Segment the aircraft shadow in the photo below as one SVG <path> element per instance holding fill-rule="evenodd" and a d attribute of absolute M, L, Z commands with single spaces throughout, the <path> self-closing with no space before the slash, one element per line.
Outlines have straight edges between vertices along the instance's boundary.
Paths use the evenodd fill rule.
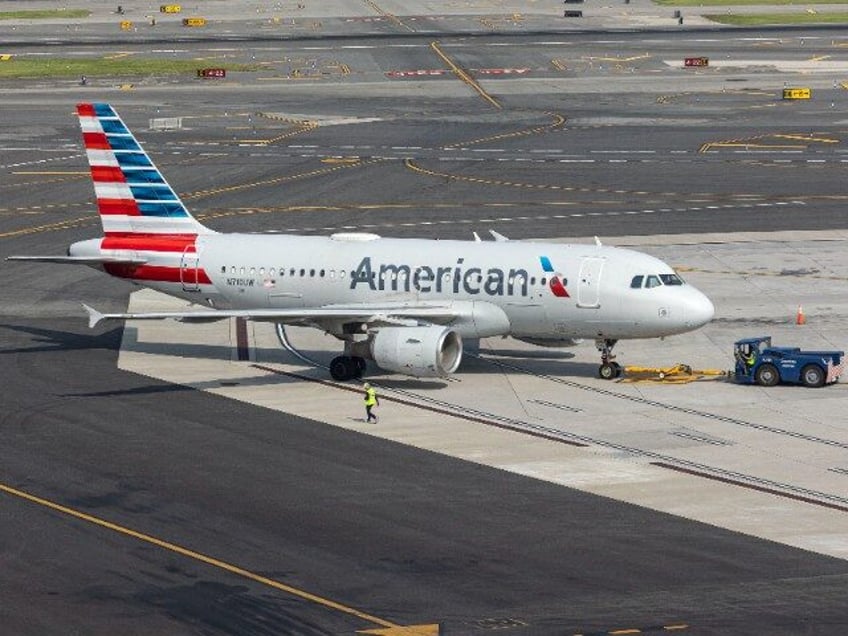
<path fill-rule="evenodd" d="M 63 397 L 92 398 L 106 398 L 122 396 L 160 394 L 177 393 L 195 390 L 191 387 L 177 384 L 166 384 L 153 384 L 126 389 L 76 393 L 65 393 L 57 394 Z"/>
<path fill-rule="evenodd" d="M 269 376 L 247 376 L 196 382 L 188 384 L 173 384 L 149 385 L 121 390 L 110 390 L 94 392 L 61 394 L 66 397 L 107 397 L 158 394 L 199 390 L 203 391 L 228 387 L 244 386 L 242 387 L 277 386 L 283 384 L 300 382 L 297 379 L 279 375 L 271 375 Z M 163 379 L 163 383 L 168 381 Z"/>
<path fill-rule="evenodd" d="M 492 373 L 500 371 L 510 372 L 524 372 L 530 375 L 543 375 L 566 378 L 584 378 L 597 376 L 599 363 L 569 361 L 573 356 L 558 358 L 525 357 L 516 352 L 506 356 L 484 352 L 479 358 L 471 358 L 463 361 L 457 373 L 475 374 Z M 513 367 L 520 367 L 520 371 Z"/>
<path fill-rule="evenodd" d="M 439 378 L 423 379 L 400 376 L 390 376 L 386 377 L 365 375 L 367 376 L 356 382 L 374 381 L 378 382 L 380 387 L 390 389 L 394 389 L 416 391 L 426 391 L 443 389 L 452 382 Z"/>
<path fill-rule="evenodd" d="M 574 353 L 560 350 L 543 350 L 535 351 L 482 349 L 472 355 L 465 355 L 457 372 L 460 380 L 462 374 L 489 374 L 515 370 L 511 366 L 519 367 L 532 375 L 549 375 L 555 377 L 574 377 L 579 378 L 596 377 L 600 362 L 573 362 Z M 374 362 L 368 361 L 364 381 L 371 379 L 379 380 L 380 384 L 388 388 L 429 390 L 443 387 L 457 380 L 429 379 L 417 379 L 396 375 L 391 375 L 377 368 Z M 301 355 L 320 364 L 327 365 L 338 353 L 325 350 L 299 350 Z M 280 351 L 271 350 L 274 355 L 274 363 L 281 360 Z M 291 364 L 291 358 L 285 353 L 286 363 Z M 322 379 L 329 377 L 327 373 L 315 377 Z M 316 369 L 303 363 L 303 369 Z M 501 360 L 505 364 L 502 368 L 498 365 Z M 255 360 L 260 361 L 258 353 Z"/>
<path fill-rule="evenodd" d="M 231 361 L 237 361 L 237 347 L 228 344 L 224 345 L 206 344 L 200 343 L 196 344 L 152 341 L 139 341 L 137 337 L 138 333 L 137 329 L 127 325 L 123 342 L 122 351 L 166 356 Z M 253 356 L 253 360 L 274 363 L 282 363 L 287 361 L 282 348 L 253 348 L 249 350 Z"/>
<path fill-rule="evenodd" d="M 0 324 L 0 328 L 4 328 L 33 336 L 31 346 L 0 349 L 0 354 L 25 354 L 98 349 L 119 350 L 123 339 L 123 350 L 156 355 L 234 361 L 235 350 L 232 346 L 196 344 L 181 344 L 154 342 L 138 342 L 136 328 L 120 326 L 102 333 L 82 334 L 68 331 L 11 324 Z M 458 372 L 460 381 L 462 374 L 500 373 L 499 359 L 507 365 L 503 370 L 509 371 L 509 365 L 520 366 L 531 374 L 558 377 L 596 377 L 597 364 L 570 362 L 575 355 L 570 351 L 540 349 L 536 351 L 501 349 L 482 349 L 474 355 L 465 356 Z M 193 383 L 189 386 L 170 384 L 145 386 L 124 390 L 69 394 L 78 397 L 102 397 L 215 389 L 224 386 L 251 386 L 278 385 L 303 381 L 281 374 L 257 376 L 248 376 Z M 454 381 L 439 378 L 423 379 L 383 374 L 370 362 L 364 381 L 371 377 L 387 388 L 427 391 L 444 388 Z M 253 362 L 261 363 L 292 364 L 291 356 L 281 348 L 252 348 Z M 324 350 L 300 351 L 304 356 L 321 364 L 327 364 L 337 353 Z M 299 363 L 297 373 L 321 379 L 327 379 L 324 372 L 304 363 Z"/>
<path fill-rule="evenodd" d="M 33 336 L 32 340 L 34 346 L 10 348 L 0 348 L 0 354 L 14 354 L 82 350 L 101 349 L 116 350 L 120 348 L 121 336 L 124 327 L 117 327 L 104 333 L 83 334 L 67 331 L 9 324 L 0 324 L 0 328 L 4 328 Z"/>
<path fill-rule="evenodd" d="M 505 358 L 536 359 L 552 359 L 561 360 L 574 358 L 575 354 L 570 351 L 566 351 L 559 349 L 519 350 L 487 348 L 472 352 L 484 356 L 495 356 Z"/>

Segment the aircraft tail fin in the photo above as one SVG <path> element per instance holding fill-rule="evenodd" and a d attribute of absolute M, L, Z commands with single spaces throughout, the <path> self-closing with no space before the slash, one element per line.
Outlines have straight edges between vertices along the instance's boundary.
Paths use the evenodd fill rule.
<path fill-rule="evenodd" d="M 107 103 L 82 103 L 76 106 L 105 236 L 125 236 L 129 234 L 186 235 L 206 234 L 214 232 L 197 221 L 190 213 L 113 108 Z"/>

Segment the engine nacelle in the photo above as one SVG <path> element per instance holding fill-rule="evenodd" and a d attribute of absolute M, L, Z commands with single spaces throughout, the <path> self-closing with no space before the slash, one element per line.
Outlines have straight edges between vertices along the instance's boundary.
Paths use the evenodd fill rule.
<path fill-rule="evenodd" d="M 439 326 L 425 326 L 421 327 L 392 327 L 382 328 L 376 332 L 370 344 L 372 359 L 383 369 L 415 377 L 442 377 L 453 373 L 461 362 L 463 347 L 461 338 L 458 333 L 448 328 Z"/>

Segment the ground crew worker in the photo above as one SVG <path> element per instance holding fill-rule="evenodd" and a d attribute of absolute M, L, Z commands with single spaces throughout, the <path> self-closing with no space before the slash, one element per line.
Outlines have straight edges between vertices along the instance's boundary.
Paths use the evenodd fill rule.
<path fill-rule="evenodd" d="M 376 414 L 372 413 L 372 408 L 375 406 L 379 406 L 379 399 L 377 398 L 376 391 L 369 383 L 365 383 L 363 387 L 365 391 L 365 395 L 364 399 L 367 417 L 366 419 L 366 423 L 371 423 L 372 417 L 375 424 L 378 422 L 378 418 Z"/>
<path fill-rule="evenodd" d="M 749 375 L 751 371 L 756 362 L 756 358 L 757 350 L 752 347 L 746 355 L 743 351 L 742 356 L 745 366 L 745 370 Z"/>

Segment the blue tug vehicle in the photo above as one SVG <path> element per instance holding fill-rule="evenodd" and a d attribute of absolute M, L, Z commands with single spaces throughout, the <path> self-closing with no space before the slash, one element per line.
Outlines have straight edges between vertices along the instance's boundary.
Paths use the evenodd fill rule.
<path fill-rule="evenodd" d="M 734 352 L 735 364 L 734 381 L 741 384 L 757 384 L 763 386 L 774 386 L 780 383 L 799 384 L 809 387 L 819 387 L 837 382 L 843 371 L 845 355 L 843 351 L 804 351 L 797 347 L 772 347 L 770 336 L 741 339 L 734 343 Z"/>

